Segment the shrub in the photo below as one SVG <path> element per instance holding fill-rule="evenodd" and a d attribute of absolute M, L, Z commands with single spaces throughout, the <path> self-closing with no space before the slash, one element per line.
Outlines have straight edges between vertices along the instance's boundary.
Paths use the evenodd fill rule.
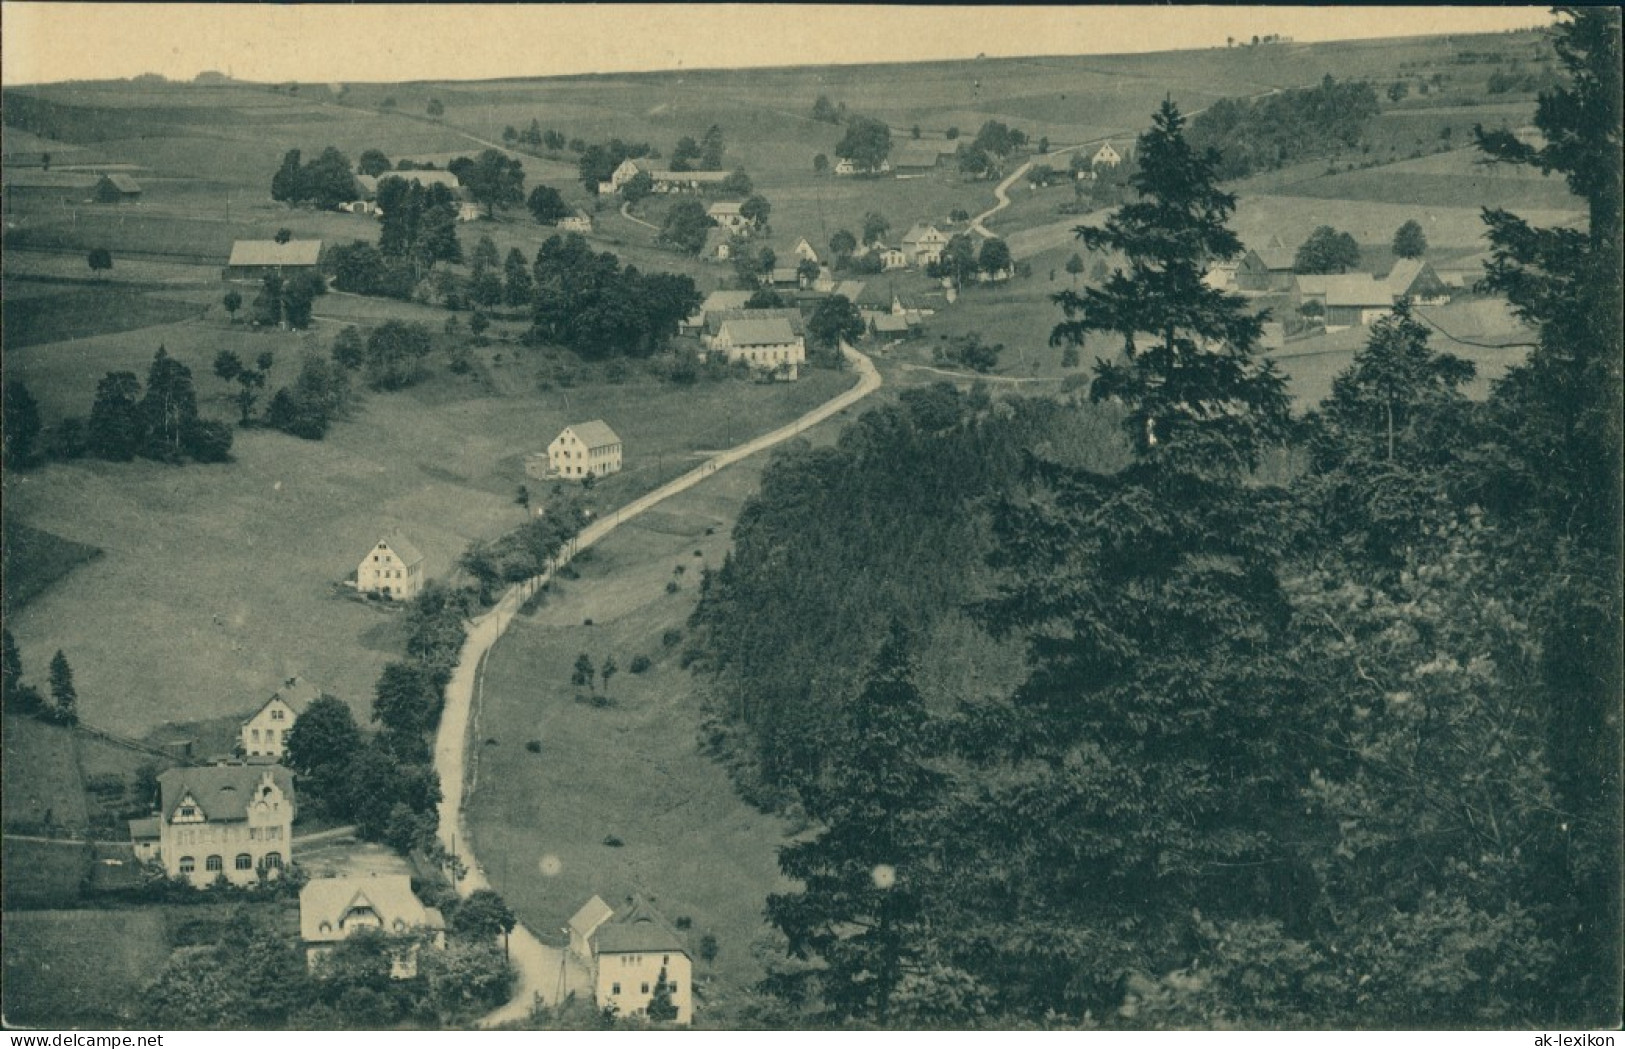
<path fill-rule="evenodd" d="M 542 747 L 541 741 L 537 740 L 529 740 L 525 745 L 525 749 L 529 752 L 535 754 L 540 754 Z"/>
<path fill-rule="evenodd" d="M 674 580 L 670 580 L 665 584 L 665 589 L 668 594 L 675 593 L 679 590 L 679 584 Z"/>
<path fill-rule="evenodd" d="M 613 835 L 609 835 L 604 838 L 602 843 L 607 847 L 616 848 L 624 847 L 624 842 L 618 837 Z"/>
<path fill-rule="evenodd" d="M 647 671 L 651 665 L 651 662 L 647 656 L 639 655 L 632 659 L 629 665 L 630 671 L 635 674 L 641 674 Z"/>
<path fill-rule="evenodd" d="M 683 634 L 679 628 L 669 628 L 662 634 L 662 644 L 666 647 L 672 647 L 682 640 Z"/>
<path fill-rule="evenodd" d="M 680 916 L 675 919 L 674 924 L 678 930 L 689 930 L 692 926 L 692 919 L 688 916 Z"/>

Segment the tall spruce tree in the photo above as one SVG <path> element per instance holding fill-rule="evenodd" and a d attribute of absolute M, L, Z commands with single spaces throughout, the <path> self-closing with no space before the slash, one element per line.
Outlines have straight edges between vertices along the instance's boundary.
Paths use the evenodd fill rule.
<path fill-rule="evenodd" d="M 768 897 L 767 919 L 786 936 L 791 955 L 814 966 L 775 974 L 767 986 L 789 999 L 813 1003 L 826 1020 L 892 1023 L 893 996 L 906 974 L 917 966 L 924 948 L 929 916 L 924 902 L 934 842 L 926 823 L 945 785 L 945 777 L 928 764 L 926 749 L 928 715 L 914 682 L 909 637 L 901 626 L 894 624 L 867 678 L 826 751 L 822 775 L 798 790 L 805 813 L 822 827 L 816 838 L 788 845 L 780 851 L 780 870 L 803 885 L 802 891 Z"/>
<path fill-rule="evenodd" d="M 87 443 L 90 453 L 99 458 L 114 461 L 130 461 L 142 445 L 143 426 L 138 401 L 141 385 L 133 372 L 108 372 L 98 384 L 87 428 Z"/>
<path fill-rule="evenodd" d="M 1622 294 L 1621 15 L 1616 7 L 1559 7 L 1554 43 L 1567 82 L 1541 94 L 1534 120 L 1545 142 L 1536 147 L 1505 131 L 1474 130 L 1480 148 L 1497 160 L 1559 173 L 1588 207 L 1586 228 L 1538 227 L 1504 209 L 1485 209 L 1493 255 L 1484 284 L 1505 295 L 1517 313 L 1538 329 L 1538 346 L 1497 384 L 1489 406 L 1490 439 L 1478 496 L 1520 539 L 1508 559 L 1530 567 L 1536 577 L 1526 600 L 1535 611 L 1549 704 L 1559 797 L 1568 812 L 1565 868 L 1551 891 L 1565 906 L 1558 935 L 1569 945 L 1560 961 L 1565 1023 L 1618 1024 L 1621 947 L 1621 733 L 1619 698 L 1625 677 L 1620 660 L 1622 475 Z"/>
<path fill-rule="evenodd" d="M 1073 1016 L 1115 1005 L 1127 973 L 1164 971 L 1180 958 L 1195 912 L 1257 911 L 1268 901 L 1297 762 L 1284 737 L 1297 694 L 1281 641 L 1290 613 L 1277 577 L 1280 493 L 1248 483 L 1248 472 L 1290 423 L 1282 380 L 1251 354 L 1263 323 L 1240 298 L 1211 289 L 1201 279 L 1210 262 L 1237 256 L 1242 246 L 1226 224 L 1235 200 L 1215 186 L 1216 155 L 1190 149 L 1177 107 L 1166 101 L 1139 142 L 1132 185 L 1141 195 L 1100 228 L 1078 230 L 1090 250 L 1116 252 L 1127 262 L 1099 286 L 1055 296 L 1066 315 L 1051 340 L 1075 345 L 1092 332 L 1114 333 L 1124 342 L 1122 361 L 1097 361 L 1091 398 L 1121 401 L 1135 460 L 1107 475 L 1036 458 L 1029 465 L 1030 496 L 1005 503 L 996 514 L 997 565 L 1008 573 L 999 595 L 981 607 L 992 632 L 1026 639 L 1030 674 L 1009 699 L 966 710 L 960 744 L 988 765 L 986 792 L 965 805 L 944 835 L 982 858 L 958 864 L 955 898 L 983 901 L 954 926 L 952 954 L 1008 1007 L 1030 1016 L 1049 1008 Z"/>

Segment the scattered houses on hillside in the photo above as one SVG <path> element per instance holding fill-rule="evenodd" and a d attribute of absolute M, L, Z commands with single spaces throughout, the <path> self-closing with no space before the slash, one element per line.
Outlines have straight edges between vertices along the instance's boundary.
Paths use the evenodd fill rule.
<path fill-rule="evenodd" d="M 582 480 L 589 476 L 600 477 L 621 471 L 623 463 L 623 449 L 621 440 L 614 430 L 600 419 L 566 426 L 549 445 L 547 451 L 550 466 L 554 476 L 565 479 Z"/>
<path fill-rule="evenodd" d="M 311 701 L 319 697 L 320 691 L 297 677 L 289 677 L 240 727 L 240 750 L 249 761 L 280 761 L 285 752 L 286 740 L 297 719 Z"/>
<path fill-rule="evenodd" d="M 206 888 L 222 878 L 238 887 L 257 884 L 261 878 L 277 878 L 292 858 L 292 825 L 295 815 L 294 773 L 282 766 L 223 763 L 209 766 L 172 768 L 161 773 L 156 855 L 171 878 L 183 878 L 195 887 Z M 137 855 L 153 855 L 151 819 L 130 821 L 132 841 Z"/>
<path fill-rule="evenodd" d="M 633 900 L 618 912 L 595 895 L 570 919 L 566 929 L 570 952 L 590 971 L 595 1005 L 601 1009 L 613 1009 L 623 1017 L 644 1017 L 663 974 L 675 1010 L 675 1022 L 682 1025 L 693 1022 L 692 962 L 681 936 L 642 900 Z"/>
<path fill-rule="evenodd" d="M 1452 291 L 1427 262 L 1415 259 L 1401 259 L 1385 279 L 1379 279 L 1368 274 L 1300 275 L 1295 278 L 1294 287 L 1299 304 L 1317 302 L 1323 309 L 1326 332 L 1333 332 L 1352 327 L 1368 325 L 1389 314 L 1396 299 L 1403 299 L 1413 304 L 1434 306 L 1448 304 Z"/>
<path fill-rule="evenodd" d="M 368 876 L 335 877 L 312 880 L 300 890 L 300 936 L 306 947 L 307 964 L 313 968 L 342 941 L 364 928 L 394 937 L 411 938 L 391 953 L 391 978 L 408 979 L 417 976 L 419 949 L 425 943 L 436 949 L 444 949 L 446 924 L 440 910 L 425 906 L 412 891 L 409 875 L 372 873 Z"/>
<path fill-rule="evenodd" d="M 877 241 L 859 250 L 858 256 L 873 256 L 878 259 L 882 270 L 892 270 L 906 268 L 908 264 L 908 256 L 904 251 L 898 248 L 894 248 L 881 241 Z"/>
<path fill-rule="evenodd" d="M 323 244 L 321 240 L 290 240 L 280 243 L 274 240 L 239 240 L 234 242 L 229 260 L 223 271 L 223 279 L 230 281 L 259 281 L 272 274 L 286 277 L 301 273 L 317 273 Z"/>
<path fill-rule="evenodd" d="M 599 183 L 597 188 L 599 196 L 607 196 L 616 193 L 641 172 L 649 175 L 653 191 L 661 194 L 697 192 L 718 185 L 730 177 L 731 172 L 715 171 L 686 171 L 680 172 L 656 168 L 645 158 L 624 160 L 612 173 L 609 180 Z"/>
<path fill-rule="evenodd" d="M 102 175 L 95 186 L 95 200 L 101 203 L 123 203 L 139 201 L 143 190 L 135 179 L 127 174 L 116 173 Z"/>
<path fill-rule="evenodd" d="M 393 600 L 410 600 L 418 595 L 426 579 L 426 568 L 424 556 L 411 542 L 397 532 L 380 540 L 363 559 L 356 572 L 356 588 L 361 593 L 377 593 Z"/>

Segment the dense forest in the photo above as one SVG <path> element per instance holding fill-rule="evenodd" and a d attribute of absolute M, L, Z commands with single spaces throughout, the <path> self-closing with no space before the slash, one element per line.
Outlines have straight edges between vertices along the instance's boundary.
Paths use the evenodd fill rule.
<path fill-rule="evenodd" d="M 1337 153 L 1358 143 L 1367 122 L 1378 113 L 1378 95 L 1369 83 L 1337 80 L 1328 74 L 1319 85 L 1309 88 L 1293 88 L 1260 97 L 1221 99 L 1196 116 L 1191 122 L 1189 138 L 1194 147 L 1219 149 L 1221 156 L 1215 170 L 1221 179 L 1240 178 L 1255 172 L 1277 168 L 1294 161 Z"/>
<path fill-rule="evenodd" d="M 1485 212 L 1494 257 L 1487 278 L 1537 332 L 1528 357 L 1478 402 L 1462 393 L 1474 366 L 1431 345 L 1430 330 L 1403 308 L 1381 322 L 1317 411 L 1294 417 L 1280 376 L 1253 354 L 1263 320 L 1245 300 L 1202 283 L 1207 260 L 1238 254 L 1221 156 L 1200 146 L 1168 102 L 1138 142 L 1137 199 L 1079 237 L 1124 261 L 1099 284 L 1058 294 L 1057 346 L 1116 332 L 1127 352 L 1097 366 L 1085 400 L 1001 399 L 932 387 L 866 416 L 831 450 L 792 449 L 771 465 L 696 613 L 699 667 L 714 680 L 717 744 L 757 799 L 802 813 L 811 827 L 780 855 L 797 888 L 767 903 L 784 948 L 750 1019 L 770 1026 L 993 1027 L 1612 1027 L 1620 1021 L 1620 55 L 1617 11 L 1564 11 L 1556 42 L 1568 79 L 1539 103 L 1546 146 L 1479 131 L 1487 157 L 1559 171 L 1591 206 L 1585 230 L 1537 229 L 1504 210 Z M 1303 468 L 1278 478 L 1260 467 L 1285 446 Z"/>

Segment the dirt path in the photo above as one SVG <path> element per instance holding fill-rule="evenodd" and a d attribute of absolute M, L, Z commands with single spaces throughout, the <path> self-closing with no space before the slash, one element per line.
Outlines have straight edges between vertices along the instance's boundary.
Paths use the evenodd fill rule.
<path fill-rule="evenodd" d="M 439 808 L 439 838 L 446 849 L 466 866 L 468 872 L 455 886 L 461 896 L 491 886 L 471 848 L 464 819 L 466 746 L 475 693 L 482 677 L 485 657 L 523 605 L 572 555 L 591 546 L 619 526 L 674 495 L 688 489 L 727 466 L 790 439 L 855 404 L 880 388 L 883 380 L 870 359 L 843 342 L 840 350 L 859 372 L 858 384 L 789 424 L 713 456 L 699 466 L 586 527 L 552 569 L 511 587 L 490 611 L 471 622 L 457 666 L 445 691 L 445 703 L 435 744 L 435 766 L 444 796 Z M 528 1017 L 536 1001 L 552 1005 L 571 990 L 582 991 L 586 976 L 564 951 L 544 943 L 521 923 L 509 937 L 509 955 L 520 975 L 513 999 L 481 1020 L 481 1026 L 492 1027 Z"/>
<path fill-rule="evenodd" d="M 632 215 L 630 211 L 631 204 L 630 201 L 624 201 L 619 209 L 622 216 L 632 222 L 643 226 L 653 230 L 659 231 L 660 227 Z"/>

